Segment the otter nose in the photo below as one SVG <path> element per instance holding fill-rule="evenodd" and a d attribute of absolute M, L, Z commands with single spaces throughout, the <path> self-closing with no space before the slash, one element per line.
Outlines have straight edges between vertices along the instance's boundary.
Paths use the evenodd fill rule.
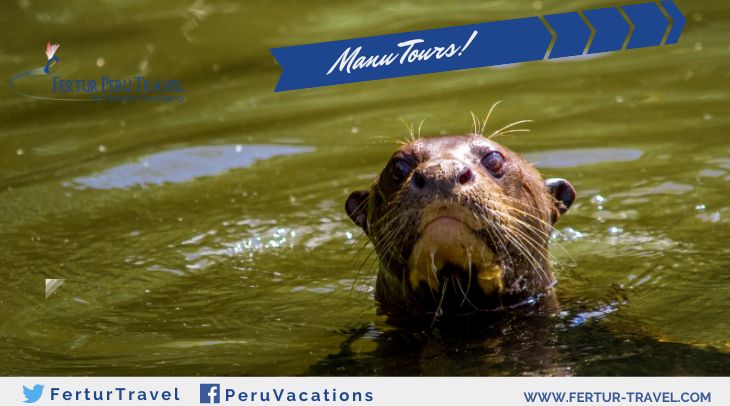
<path fill-rule="evenodd" d="M 458 185 L 466 186 L 474 181 L 475 175 L 473 171 L 466 165 L 460 161 L 452 160 L 446 160 L 430 164 L 416 169 L 411 182 L 414 189 L 421 190 L 432 190 L 449 191 Z"/>
<path fill-rule="evenodd" d="M 473 173 L 471 169 L 467 167 L 462 171 L 458 178 L 458 182 L 463 185 L 464 185 L 472 181 L 474 177 Z"/>

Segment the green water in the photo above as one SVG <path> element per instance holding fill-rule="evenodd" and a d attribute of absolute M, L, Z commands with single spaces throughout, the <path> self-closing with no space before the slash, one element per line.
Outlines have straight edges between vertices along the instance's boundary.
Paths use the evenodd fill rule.
<path fill-rule="evenodd" d="M 590 59 L 467 70 L 275 94 L 273 90 L 280 71 L 267 48 L 583 9 L 583 1 L 371 2 L 197 2 L 146 1 L 86 3 L 19 1 L 0 5 L 0 79 L 42 65 L 47 40 L 61 43 L 53 73 L 62 77 L 145 77 L 183 80 L 185 103 L 83 103 L 35 100 L 0 90 L 0 375 L 292 375 L 301 374 L 562 375 L 709 375 L 730 373 L 730 27 L 730 4 L 726 0 L 676 1 L 689 20 L 679 45 L 614 53 Z M 372 297 L 374 262 L 358 230 L 343 213 L 348 192 L 368 186 L 395 146 L 388 139 L 407 135 L 399 119 L 423 123 L 423 135 L 467 132 L 471 125 L 470 110 L 482 114 L 497 100 L 504 100 L 489 124 L 496 129 L 515 120 L 532 119 L 531 133 L 501 139 L 502 143 L 534 160 L 545 175 L 569 178 L 578 191 L 578 200 L 557 226 L 562 233 L 554 243 L 561 314 L 552 317 L 516 312 L 469 325 L 418 329 L 389 326 L 378 314 Z M 67 280 L 47 301 L 43 296 L 46 277 Z M 23 82 L 29 91 L 48 87 L 41 77 Z M 591 7 L 613 5 L 617 2 L 593 1 Z"/>

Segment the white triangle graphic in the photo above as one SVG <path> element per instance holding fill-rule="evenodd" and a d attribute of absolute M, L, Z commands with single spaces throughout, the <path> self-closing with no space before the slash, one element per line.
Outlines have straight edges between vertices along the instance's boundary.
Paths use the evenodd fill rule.
<path fill-rule="evenodd" d="M 45 279 L 45 298 L 47 299 L 60 287 L 64 284 L 65 280 L 66 279 Z"/>

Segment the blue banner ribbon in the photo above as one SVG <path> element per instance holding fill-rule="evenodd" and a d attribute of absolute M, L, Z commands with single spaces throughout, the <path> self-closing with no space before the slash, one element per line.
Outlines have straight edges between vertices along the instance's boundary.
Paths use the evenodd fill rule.
<path fill-rule="evenodd" d="M 282 67 L 282 74 L 275 88 L 276 92 L 390 78 L 572 56 L 621 50 L 625 43 L 627 49 L 673 44 L 677 42 L 686 20 L 672 0 L 558 14 L 460 26 L 286 47 L 272 48 L 271 52 Z"/>

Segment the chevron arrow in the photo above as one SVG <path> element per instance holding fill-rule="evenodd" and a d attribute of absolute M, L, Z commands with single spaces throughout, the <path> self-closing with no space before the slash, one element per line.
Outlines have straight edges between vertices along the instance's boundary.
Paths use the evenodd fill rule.
<path fill-rule="evenodd" d="M 682 14 L 673 1 L 662 1 L 661 4 L 672 20 L 672 26 L 670 31 L 665 42 L 665 45 L 675 44 L 677 43 L 685 25 L 686 21 L 685 17 Z"/>
<path fill-rule="evenodd" d="M 587 10 L 580 12 L 566 13 L 544 16 L 545 21 L 554 35 L 554 44 L 547 58 L 551 59 L 581 55 L 587 50 L 587 54 L 594 54 L 628 49 L 642 48 L 663 45 L 676 44 L 687 21 L 672 0 L 665 1 Z"/>

